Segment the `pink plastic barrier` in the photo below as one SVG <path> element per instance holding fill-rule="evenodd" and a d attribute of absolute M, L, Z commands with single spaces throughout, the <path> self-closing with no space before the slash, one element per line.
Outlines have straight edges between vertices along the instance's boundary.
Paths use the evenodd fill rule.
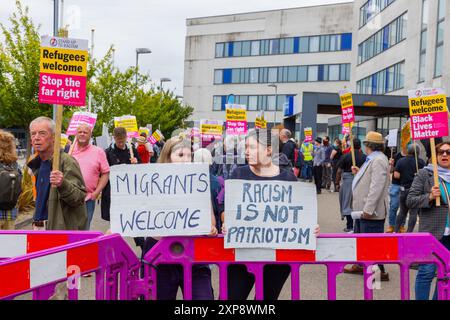
<path fill-rule="evenodd" d="M 0 260 L 19 256 L 63 245 L 65 245 L 83 240 L 95 238 L 104 235 L 100 232 L 90 231 L 39 231 L 20 230 L 16 231 L 0 231 Z"/>
<path fill-rule="evenodd" d="M 364 284 L 370 283 L 372 274 L 368 267 L 378 264 L 395 264 L 400 266 L 401 278 L 401 300 L 410 300 L 409 266 L 414 263 L 433 263 L 437 265 L 439 300 L 450 300 L 449 278 L 450 274 L 450 252 L 430 234 L 404 234 L 398 235 L 378 234 L 340 235 L 323 235 L 319 237 L 316 251 L 291 250 L 274 250 L 224 249 L 223 238 L 189 237 L 181 237 L 165 238 L 160 241 L 146 254 L 145 259 L 150 266 L 146 267 L 145 277 L 155 280 L 147 283 L 151 283 L 150 294 L 147 298 L 156 299 L 156 272 L 154 267 L 161 264 L 178 264 L 183 266 L 184 274 L 184 299 L 192 300 L 192 266 L 196 264 L 217 264 L 219 269 L 220 300 L 227 300 L 227 269 L 230 264 L 241 264 L 246 266 L 249 272 L 255 276 L 256 300 L 263 300 L 263 269 L 265 265 L 272 264 L 290 265 L 291 269 L 291 299 L 300 300 L 300 266 L 307 264 L 316 264 L 327 265 L 328 300 L 336 300 L 336 277 L 342 273 L 345 266 L 351 264 L 358 264 L 364 266 Z M 373 289 L 365 284 L 364 289 L 364 299 L 373 300 Z"/>
<path fill-rule="evenodd" d="M 97 300 L 114 300 L 118 299 L 129 300 L 137 298 L 134 289 L 140 287 L 139 275 L 140 261 L 134 252 L 120 235 L 116 235 L 101 236 L 31 253 L 18 257 L 7 259 L 0 262 L 0 299 L 12 299 L 17 296 L 27 293 L 33 293 L 33 299 L 40 300 L 47 300 L 54 294 L 56 284 L 68 281 L 74 285 L 68 289 L 68 299 L 73 300 L 78 300 L 78 288 L 76 284 L 80 275 L 95 272 L 95 287 Z"/>

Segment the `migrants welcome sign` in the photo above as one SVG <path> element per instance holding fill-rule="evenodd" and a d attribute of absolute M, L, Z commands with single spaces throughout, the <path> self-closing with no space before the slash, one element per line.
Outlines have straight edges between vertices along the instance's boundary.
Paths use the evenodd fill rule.
<path fill-rule="evenodd" d="M 447 102 L 445 93 L 442 89 L 432 88 L 413 90 L 408 91 L 409 101 L 411 131 L 413 140 L 418 140 L 442 137 L 448 135 L 448 117 Z"/>
<path fill-rule="evenodd" d="M 316 238 L 313 233 L 317 223 L 317 198 L 315 188 L 309 184 L 298 182 L 262 181 L 227 180 L 225 186 L 226 190 L 225 197 L 225 222 L 227 229 L 227 233 L 225 237 L 225 248 L 262 248 L 285 249 L 297 249 L 316 250 Z"/>
<path fill-rule="evenodd" d="M 40 59 L 39 103 L 57 104 L 75 106 L 84 106 L 86 97 L 86 79 L 87 75 L 88 45 L 88 40 L 62 38 L 47 36 L 43 36 L 41 40 Z"/>
<path fill-rule="evenodd" d="M 126 236 L 137 237 L 207 235 L 211 229 L 211 211 L 209 166 L 205 164 L 154 164 L 150 165 L 144 164 L 140 165 L 124 165 L 112 166 L 110 174 L 111 192 L 111 231 Z"/>

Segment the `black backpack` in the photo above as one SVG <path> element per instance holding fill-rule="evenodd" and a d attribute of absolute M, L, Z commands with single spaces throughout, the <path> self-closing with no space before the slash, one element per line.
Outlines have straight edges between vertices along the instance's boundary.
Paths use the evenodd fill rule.
<path fill-rule="evenodd" d="M 0 163 L 0 210 L 9 210 L 13 209 L 16 205 L 21 192 L 22 175 L 18 167 L 17 163 L 7 165 Z"/>

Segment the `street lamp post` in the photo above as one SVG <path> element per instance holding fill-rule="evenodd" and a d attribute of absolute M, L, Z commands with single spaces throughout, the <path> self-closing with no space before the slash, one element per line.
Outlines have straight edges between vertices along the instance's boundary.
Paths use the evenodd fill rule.
<path fill-rule="evenodd" d="M 277 111 L 278 95 L 278 90 L 277 92 L 278 87 L 277 85 L 272 83 L 273 84 L 269 84 L 268 87 L 272 87 L 275 88 L 275 103 L 274 120 L 274 127 L 275 127 L 277 120 Z"/>
<path fill-rule="evenodd" d="M 146 48 L 136 48 L 136 69 L 135 82 L 137 87 L 138 77 L 138 60 L 139 54 L 149 54 L 153 52 L 150 49 Z"/>

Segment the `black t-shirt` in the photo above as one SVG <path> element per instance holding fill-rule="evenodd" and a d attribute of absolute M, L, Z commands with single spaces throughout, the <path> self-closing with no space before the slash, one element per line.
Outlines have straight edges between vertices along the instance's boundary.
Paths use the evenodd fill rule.
<path fill-rule="evenodd" d="M 282 151 L 280 152 L 284 153 L 291 162 L 293 164 L 294 164 L 295 156 L 295 151 L 296 145 L 292 140 L 288 140 L 287 142 L 282 145 Z"/>
<path fill-rule="evenodd" d="M 351 153 L 347 153 L 341 157 L 338 163 L 337 162 L 337 167 L 342 169 L 344 173 L 345 172 L 350 173 L 353 171 L 351 169 L 353 164 L 352 163 L 352 157 Z M 366 155 L 364 154 L 360 151 L 355 150 L 355 163 L 358 168 L 362 168 L 360 167 L 365 163 L 366 159 Z"/>
<path fill-rule="evenodd" d="M 399 160 L 394 170 L 400 173 L 400 185 L 408 189 L 410 188 L 414 179 L 417 169 L 415 160 L 415 156 L 408 156 Z M 421 159 L 418 159 L 418 166 L 419 170 L 425 166 L 425 162 Z"/>
<path fill-rule="evenodd" d="M 404 157 L 401 153 L 400 151 L 399 154 L 398 152 L 396 156 L 395 154 L 394 161 L 394 168 L 396 167 L 399 160 L 404 158 Z M 400 180 L 401 179 L 395 179 L 393 176 L 392 178 L 392 184 L 399 185 L 401 185 Z"/>
<path fill-rule="evenodd" d="M 249 180 L 267 180 L 290 181 L 294 181 L 294 182 L 298 181 L 297 176 L 296 178 L 292 171 L 282 170 L 280 167 L 280 171 L 279 175 L 272 177 L 264 177 L 258 176 L 251 171 L 250 166 L 246 165 L 246 166 L 236 168 L 233 172 L 231 176 L 231 179 Z"/>
<path fill-rule="evenodd" d="M 110 166 L 122 164 L 131 164 L 130 156 L 130 152 L 128 146 L 124 149 L 117 148 L 114 144 L 113 146 L 112 146 L 105 150 L 107 157 L 108 162 Z M 135 147 L 133 145 L 133 153 L 135 158 L 137 159 L 138 163 L 141 163 L 141 160 L 137 151 Z"/>

